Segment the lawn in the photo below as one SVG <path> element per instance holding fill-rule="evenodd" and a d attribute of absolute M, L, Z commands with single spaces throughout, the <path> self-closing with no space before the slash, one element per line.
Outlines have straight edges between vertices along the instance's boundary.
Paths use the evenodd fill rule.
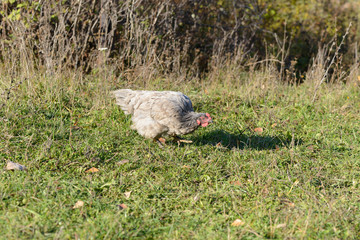
<path fill-rule="evenodd" d="M 60 84 L 39 84 L 35 86 L 25 82 L 15 89 L 0 109 L 0 230 L 2 239 L 135 239 L 264 239 L 356 239 L 360 234 L 360 139 L 359 94 L 358 87 L 338 84 L 321 86 L 313 102 L 314 90 L 307 85 L 291 86 L 284 84 L 253 86 L 242 84 L 210 83 L 181 83 L 175 86 L 158 81 L 147 88 L 154 89 L 180 90 L 191 98 L 196 111 L 211 113 L 215 123 L 184 137 L 194 143 L 178 145 L 170 142 L 162 149 L 154 142 L 144 139 L 130 128 L 131 122 L 130 117 L 125 115 L 110 97 L 108 92 L 121 86 L 145 89 L 138 86 L 109 82 L 103 89 L 90 78 L 84 83 L 72 85 L 71 81 Z M 26 171 L 5 171 L 8 160 L 26 166 Z M 75 205 L 82 200 L 83 206 Z"/>

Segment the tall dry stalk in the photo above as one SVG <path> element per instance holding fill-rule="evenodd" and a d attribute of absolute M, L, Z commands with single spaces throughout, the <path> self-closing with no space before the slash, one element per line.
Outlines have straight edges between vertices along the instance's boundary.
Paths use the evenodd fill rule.
<path fill-rule="evenodd" d="M 341 59 L 340 50 L 343 46 L 352 24 L 350 23 L 347 29 L 345 34 L 344 34 L 340 43 L 337 47 L 336 44 L 336 39 L 331 42 L 330 48 L 324 47 L 326 48 L 319 48 L 319 52 L 313 62 L 313 64 L 310 68 L 307 75 L 311 79 L 319 79 L 316 82 L 313 96 L 312 101 L 313 102 L 315 101 L 318 91 L 321 85 L 329 76 L 329 71 L 337 64 L 335 63 L 341 64 Z M 339 79 L 341 79 L 342 75 Z"/>

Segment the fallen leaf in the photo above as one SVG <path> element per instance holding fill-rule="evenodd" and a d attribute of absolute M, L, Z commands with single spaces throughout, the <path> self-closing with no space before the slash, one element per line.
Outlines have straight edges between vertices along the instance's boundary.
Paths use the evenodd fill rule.
<path fill-rule="evenodd" d="M 73 209 L 79 208 L 84 206 L 84 202 L 80 200 L 78 201 L 77 201 L 73 207 Z"/>
<path fill-rule="evenodd" d="M 199 194 L 197 194 L 193 199 L 195 202 L 199 200 L 200 198 Z"/>
<path fill-rule="evenodd" d="M 275 226 L 276 230 L 278 228 L 282 228 L 286 227 L 286 224 L 284 223 L 280 224 L 279 224 Z"/>
<path fill-rule="evenodd" d="M 12 162 L 13 161 L 10 161 L 7 163 L 6 170 L 19 170 L 21 171 L 26 170 L 26 167 L 20 164 Z"/>
<path fill-rule="evenodd" d="M 126 204 L 120 204 L 117 206 L 121 209 L 119 210 L 127 209 L 128 208 Z"/>
<path fill-rule="evenodd" d="M 358 78 L 358 81 L 360 81 L 360 75 L 356 78 Z"/>
<path fill-rule="evenodd" d="M 238 181 L 234 181 L 230 182 L 232 184 L 237 186 L 241 186 L 242 185 L 240 181 L 236 180 Z"/>
<path fill-rule="evenodd" d="M 288 202 L 290 203 L 287 203 L 289 207 L 293 207 L 291 208 L 295 207 L 295 204 L 293 202 Z"/>
<path fill-rule="evenodd" d="M 159 138 L 158 141 L 164 144 L 166 143 L 166 139 L 162 138 Z"/>
<path fill-rule="evenodd" d="M 263 128 L 259 127 L 260 128 L 255 128 L 254 131 L 258 133 L 262 133 L 263 132 Z"/>
<path fill-rule="evenodd" d="M 346 109 L 351 108 L 351 104 L 347 103 L 343 105 L 340 109 L 341 111 L 345 111 Z M 348 97 L 347 97 L 348 99 L 350 98 Z"/>
<path fill-rule="evenodd" d="M 216 144 L 216 147 L 220 147 L 221 148 L 222 147 L 222 143 L 220 142 Z"/>
<path fill-rule="evenodd" d="M 130 192 L 125 192 L 124 194 L 127 199 L 130 197 L 132 191 L 128 191 Z"/>
<path fill-rule="evenodd" d="M 273 128 L 277 126 L 277 123 L 275 123 L 270 126 Z"/>
<path fill-rule="evenodd" d="M 292 202 L 288 200 L 283 200 L 282 202 L 286 205 L 292 208 L 296 207 L 294 206 L 296 205 Z"/>
<path fill-rule="evenodd" d="M 76 130 L 81 129 L 81 127 L 74 125 L 73 127 L 72 125 L 72 130 Z"/>
<path fill-rule="evenodd" d="M 182 168 L 192 169 L 191 168 L 191 167 L 187 165 L 183 165 Z"/>
<path fill-rule="evenodd" d="M 125 159 L 123 160 L 122 160 L 116 163 L 117 165 L 121 165 L 125 164 L 129 162 L 129 160 Z"/>
<path fill-rule="evenodd" d="M 314 147 L 315 146 L 311 145 L 307 147 L 308 150 L 313 151 L 314 151 Z"/>
<path fill-rule="evenodd" d="M 100 170 L 94 167 L 93 167 L 89 169 L 84 172 L 88 173 L 91 172 L 89 173 L 94 173 L 99 171 Z"/>
<path fill-rule="evenodd" d="M 281 148 L 277 145 L 275 145 L 276 152 L 277 151 L 281 150 L 279 149 Z"/>
<path fill-rule="evenodd" d="M 230 225 L 233 226 L 241 226 L 245 224 L 245 222 L 241 221 L 243 220 L 237 219 Z"/>

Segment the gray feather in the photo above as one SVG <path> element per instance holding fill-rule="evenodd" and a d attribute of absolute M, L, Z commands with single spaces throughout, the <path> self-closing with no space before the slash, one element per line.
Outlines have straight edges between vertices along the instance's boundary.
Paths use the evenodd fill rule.
<path fill-rule="evenodd" d="M 196 121 L 201 115 L 206 115 L 203 113 L 195 113 L 193 109 L 191 101 L 187 96 L 180 92 L 166 91 L 135 91 L 128 89 L 120 89 L 112 92 L 112 93 L 116 99 L 116 104 L 120 106 L 124 113 L 132 115 L 132 129 L 138 130 L 139 134 L 147 138 L 151 138 L 155 139 L 165 134 L 173 136 L 178 135 L 184 135 L 192 132 L 197 129 L 199 125 Z"/>

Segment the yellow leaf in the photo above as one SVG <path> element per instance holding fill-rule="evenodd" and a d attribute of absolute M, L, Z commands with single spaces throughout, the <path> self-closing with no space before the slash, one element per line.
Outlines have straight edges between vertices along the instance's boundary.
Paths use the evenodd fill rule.
<path fill-rule="evenodd" d="M 263 128 L 259 127 L 260 128 L 255 128 L 254 131 L 258 133 L 262 133 L 263 132 Z"/>
<path fill-rule="evenodd" d="M 125 192 L 124 194 L 127 199 L 130 197 L 132 191 L 128 191 L 130 192 Z"/>
<path fill-rule="evenodd" d="M 78 201 L 77 201 L 73 207 L 73 209 L 79 208 L 84 206 L 84 202 L 80 200 Z"/>
<path fill-rule="evenodd" d="M 117 206 L 121 209 L 119 210 L 127 209 L 128 208 L 126 204 L 120 204 Z"/>
<path fill-rule="evenodd" d="M 100 170 L 94 167 L 93 167 L 89 169 L 84 172 L 88 173 L 91 172 L 89 173 L 94 173 L 99 171 Z"/>
<path fill-rule="evenodd" d="M 238 186 L 242 186 L 241 182 L 237 180 L 238 181 L 229 182 L 232 184 Z"/>
<path fill-rule="evenodd" d="M 279 224 L 275 226 L 276 230 L 278 228 L 282 228 L 286 227 L 286 224 L 284 223 L 280 224 Z"/>
<path fill-rule="evenodd" d="M 287 204 L 291 207 L 295 207 L 295 204 L 291 202 Z"/>
<path fill-rule="evenodd" d="M 245 224 L 245 222 L 241 221 L 243 220 L 237 219 L 230 225 L 233 226 L 241 226 Z"/>

